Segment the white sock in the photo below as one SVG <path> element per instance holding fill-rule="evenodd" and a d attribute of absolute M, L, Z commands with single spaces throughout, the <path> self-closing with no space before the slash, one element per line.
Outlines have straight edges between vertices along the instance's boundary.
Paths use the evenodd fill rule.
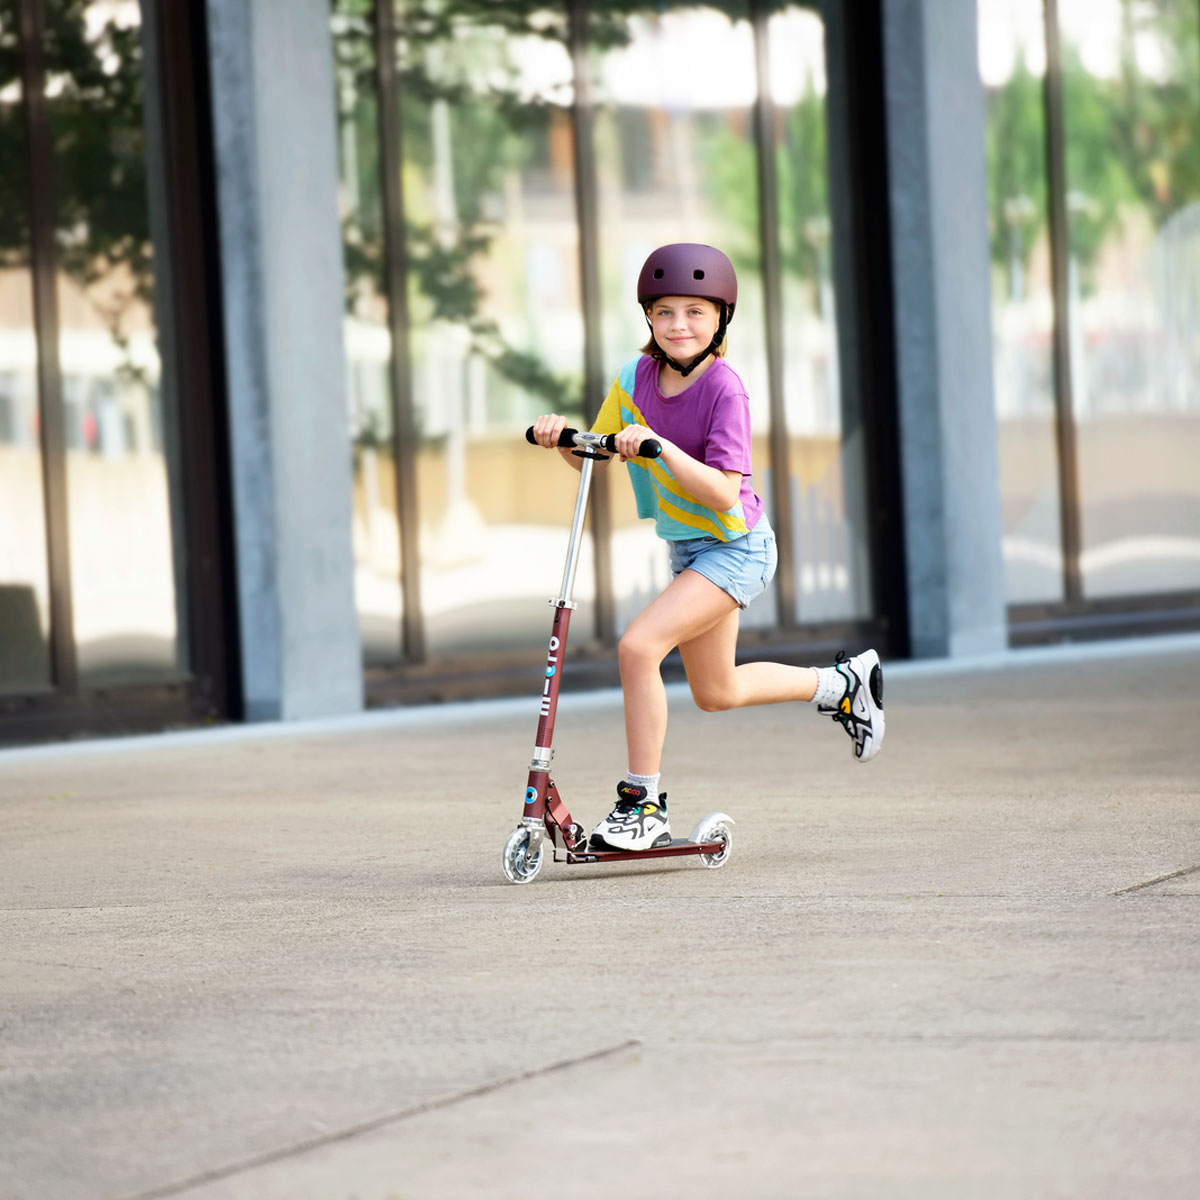
<path fill-rule="evenodd" d="M 661 774 L 647 775 L 641 775 L 628 771 L 626 777 L 627 783 L 646 788 L 647 799 L 657 802 L 659 794 L 658 789 Z"/>
<path fill-rule="evenodd" d="M 846 694 L 846 678 L 832 666 L 814 668 L 817 675 L 817 686 L 811 702 L 821 705 L 836 707 Z"/>

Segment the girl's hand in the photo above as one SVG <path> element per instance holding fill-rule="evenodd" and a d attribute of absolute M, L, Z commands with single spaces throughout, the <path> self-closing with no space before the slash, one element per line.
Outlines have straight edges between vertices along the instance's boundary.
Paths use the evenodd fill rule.
<path fill-rule="evenodd" d="M 638 452 L 643 442 L 650 439 L 655 439 L 659 441 L 665 451 L 670 443 L 663 439 L 647 426 L 636 424 L 629 424 L 615 436 L 615 445 L 622 462 L 638 457 Z"/>
<path fill-rule="evenodd" d="M 545 414 L 537 418 L 533 425 L 533 431 L 534 437 L 538 444 L 546 448 L 556 448 L 562 431 L 569 426 L 566 418 L 555 414 Z"/>

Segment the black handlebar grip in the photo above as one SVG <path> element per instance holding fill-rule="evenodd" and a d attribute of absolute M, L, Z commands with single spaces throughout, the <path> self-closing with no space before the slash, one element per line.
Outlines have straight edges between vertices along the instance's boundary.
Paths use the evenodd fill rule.
<path fill-rule="evenodd" d="M 646 439 L 639 445 L 637 457 L 648 459 L 655 459 L 661 456 L 662 447 L 659 441 L 655 439 Z M 562 429 L 557 445 L 566 448 L 574 445 L 574 439 L 578 431 L 570 427 Z M 616 453 L 615 444 L 615 434 L 604 435 L 600 443 L 605 450 L 611 453 Z M 539 445 L 534 435 L 534 427 L 530 426 L 526 431 L 526 440 L 532 445 Z"/>
<path fill-rule="evenodd" d="M 578 431 L 571 428 L 564 428 L 559 437 L 558 446 L 563 447 L 570 447 L 574 445 L 574 437 Z M 539 445 L 534 435 L 534 427 L 530 426 L 527 430 L 525 435 L 528 442 L 532 445 Z"/>
<path fill-rule="evenodd" d="M 661 456 L 662 450 L 661 444 L 655 439 L 646 439 L 640 444 L 636 458 L 655 459 Z M 615 435 L 605 435 L 601 443 L 604 449 L 612 453 L 616 453 L 615 442 Z"/>

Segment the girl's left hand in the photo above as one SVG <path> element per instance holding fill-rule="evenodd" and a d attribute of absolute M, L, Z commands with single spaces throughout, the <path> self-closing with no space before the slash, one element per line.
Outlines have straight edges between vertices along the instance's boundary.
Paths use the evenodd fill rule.
<path fill-rule="evenodd" d="M 622 462 L 638 457 L 638 452 L 643 442 L 649 439 L 657 439 L 665 450 L 669 443 L 662 438 L 647 426 L 638 424 L 630 424 L 615 435 L 615 447 L 620 456 Z"/>

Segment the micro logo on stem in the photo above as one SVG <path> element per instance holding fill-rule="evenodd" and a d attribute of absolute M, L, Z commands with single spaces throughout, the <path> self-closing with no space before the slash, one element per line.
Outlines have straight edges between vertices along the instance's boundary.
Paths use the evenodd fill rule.
<path fill-rule="evenodd" d="M 551 693 L 552 689 L 552 678 L 555 674 L 558 661 L 557 651 L 560 646 L 560 639 L 556 636 L 552 636 L 549 643 L 545 685 L 544 685 L 540 711 L 543 716 L 549 715 L 554 698 Z"/>

